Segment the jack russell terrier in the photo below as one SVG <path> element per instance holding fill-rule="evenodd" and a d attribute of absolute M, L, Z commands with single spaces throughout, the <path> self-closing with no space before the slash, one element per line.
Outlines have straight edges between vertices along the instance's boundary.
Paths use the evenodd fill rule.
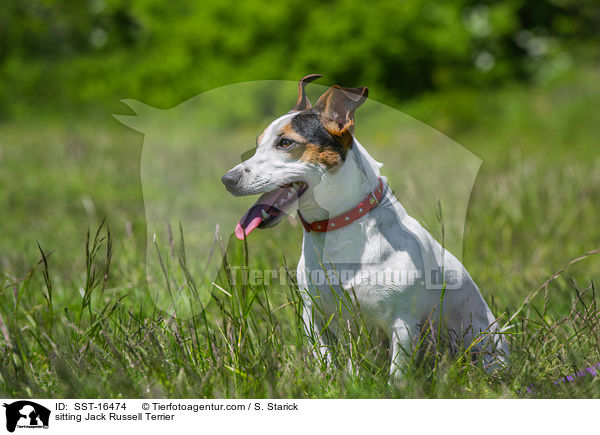
<path fill-rule="evenodd" d="M 297 278 L 304 305 L 303 316 L 307 333 L 316 332 L 319 338 L 318 353 L 331 361 L 329 353 L 331 335 L 323 332 L 324 327 L 335 330 L 330 319 L 332 315 L 351 316 L 349 307 L 340 309 L 340 294 L 344 294 L 360 312 L 369 329 L 383 331 L 389 340 L 391 357 L 391 375 L 398 379 L 423 324 L 427 324 L 434 328 L 445 327 L 454 335 L 453 344 L 480 350 L 484 366 L 488 369 L 503 364 L 508 349 L 495 318 L 472 279 L 460 261 L 440 245 L 416 220 L 409 216 L 380 175 L 380 164 L 373 159 L 353 135 L 355 110 L 367 99 L 368 88 L 344 88 L 336 85 L 326 90 L 313 107 L 305 94 L 306 84 L 322 76 L 309 74 L 299 82 L 297 103 L 293 110 L 273 121 L 258 138 L 254 156 L 234 167 L 221 178 L 224 185 L 235 196 L 263 194 L 239 221 L 235 231 L 237 238 L 243 240 L 256 228 L 267 228 L 276 225 L 286 213 L 296 208 L 304 229 L 302 252 L 297 269 Z"/>

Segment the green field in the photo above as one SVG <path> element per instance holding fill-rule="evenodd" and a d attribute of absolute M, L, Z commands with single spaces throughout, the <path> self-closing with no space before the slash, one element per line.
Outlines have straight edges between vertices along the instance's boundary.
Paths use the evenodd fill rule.
<path fill-rule="evenodd" d="M 162 238 L 147 250 L 147 227 L 139 169 L 144 136 L 118 123 L 109 113 L 62 113 L 16 118 L 0 124 L 0 395 L 14 397 L 220 397 L 369 398 L 406 397 L 483 398 L 506 397 L 600 397 L 600 376 L 585 375 L 567 384 L 554 385 L 553 381 L 600 362 L 600 319 L 595 296 L 600 256 L 593 254 L 576 262 L 544 287 L 544 283 L 570 261 L 600 247 L 600 156 L 598 152 L 600 133 L 600 69 L 591 63 L 545 85 L 514 84 L 486 93 L 460 88 L 414 98 L 399 109 L 449 136 L 483 160 L 469 203 L 464 236 L 463 260 L 494 312 L 505 321 L 514 316 L 509 336 L 512 352 L 509 369 L 489 375 L 463 357 L 450 357 L 441 349 L 430 350 L 424 359 L 414 358 L 399 386 L 388 386 L 389 363 L 386 349 L 371 349 L 365 332 L 341 338 L 334 350 L 336 364 L 329 369 L 314 359 L 300 326 L 298 296 L 294 286 L 220 286 L 204 309 L 202 297 L 189 296 L 195 315 L 192 319 L 174 319 L 157 309 L 147 290 L 146 261 L 156 263 L 157 247 L 166 265 L 166 281 L 156 283 L 188 297 L 194 289 L 206 295 L 206 281 L 186 272 L 177 223 L 172 223 L 172 238 Z M 273 230 L 254 233 L 248 242 L 249 267 L 276 269 L 285 264 L 294 271 L 302 232 L 286 223 Z M 259 134 L 262 124 L 241 127 L 240 137 Z M 244 262 L 243 251 L 239 245 L 229 253 L 229 262 Z M 229 202 L 224 189 L 204 193 Z M 394 166 L 386 165 L 382 171 L 394 181 Z M 356 373 L 345 370 L 348 357 L 354 361 Z M 402 156 L 402 149 L 386 149 L 382 152 Z M 240 154 L 252 144 L 240 145 Z M 521 393 L 530 385 L 533 393 Z M 525 299 L 541 288 L 533 299 Z"/>

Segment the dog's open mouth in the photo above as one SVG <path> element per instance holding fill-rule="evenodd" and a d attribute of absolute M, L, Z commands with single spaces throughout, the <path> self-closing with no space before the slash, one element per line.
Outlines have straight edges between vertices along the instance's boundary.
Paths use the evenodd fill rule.
<path fill-rule="evenodd" d="M 235 234 L 238 239 L 242 240 L 256 228 L 267 228 L 277 223 L 285 211 L 291 207 L 306 191 L 309 186 L 303 182 L 294 182 L 262 195 L 240 220 L 237 225 L 235 230 Z"/>

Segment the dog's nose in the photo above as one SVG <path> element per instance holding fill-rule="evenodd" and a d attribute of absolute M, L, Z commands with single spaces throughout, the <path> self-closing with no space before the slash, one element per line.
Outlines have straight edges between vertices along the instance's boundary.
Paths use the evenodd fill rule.
<path fill-rule="evenodd" d="M 233 187 L 238 184 L 241 178 L 242 174 L 242 172 L 238 169 L 233 169 L 228 172 L 222 176 L 221 180 L 224 185 L 229 189 Z"/>

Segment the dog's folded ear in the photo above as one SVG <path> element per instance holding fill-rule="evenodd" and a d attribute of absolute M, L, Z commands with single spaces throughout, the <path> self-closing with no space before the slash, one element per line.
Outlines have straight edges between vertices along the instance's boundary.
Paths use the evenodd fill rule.
<path fill-rule="evenodd" d="M 312 108 L 312 106 L 306 94 L 305 89 L 307 84 L 323 76 L 319 74 L 311 74 L 306 76 L 301 79 L 298 85 L 298 99 L 296 104 L 292 111 L 301 111 L 306 110 Z"/>
<path fill-rule="evenodd" d="M 354 113 L 357 108 L 365 102 L 368 96 L 368 90 L 366 87 L 352 88 L 344 88 L 337 85 L 334 85 L 325 92 L 319 99 L 315 105 L 315 110 L 321 115 L 322 121 L 325 127 L 332 135 L 341 137 L 352 134 L 354 129 Z"/>

